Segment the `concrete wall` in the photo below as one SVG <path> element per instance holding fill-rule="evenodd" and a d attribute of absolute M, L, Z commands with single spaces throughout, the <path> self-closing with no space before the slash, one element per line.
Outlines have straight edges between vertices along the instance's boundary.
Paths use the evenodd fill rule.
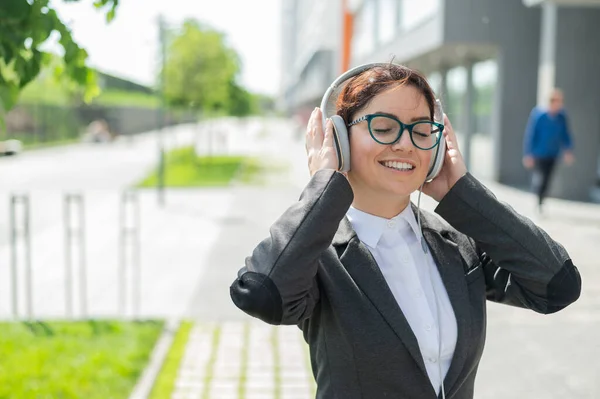
<path fill-rule="evenodd" d="M 494 154 L 490 154 L 493 158 L 493 176 L 496 181 L 515 186 L 526 186 L 530 178 L 522 165 L 522 146 L 524 130 L 529 113 L 536 103 L 538 62 L 539 58 L 540 8 L 526 8 L 520 0 L 450 0 L 446 2 L 445 43 L 472 45 L 486 43 L 492 43 L 497 47 L 498 79 L 495 106 L 492 119 L 492 132 Z"/>
<path fill-rule="evenodd" d="M 556 43 L 556 62 L 555 66 L 556 86 L 563 89 L 565 97 L 565 105 L 570 121 L 570 126 L 574 137 L 576 162 L 571 167 L 559 166 L 551 190 L 551 195 L 576 200 L 589 200 L 589 190 L 595 183 L 598 158 L 600 151 L 600 8 L 572 8 L 560 7 L 558 11 Z"/>
<path fill-rule="evenodd" d="M 340 51 L 342 28 L 342 0 L 325 1 L 315 0 L 285 0 L 282 9 L 282 20 L 288 25 L 284 25 L 287 33 L 283 34 L 282 49 L 285 73 L 282 78 L 282 90 L 283 99 L 281 103 L 285 111 L 291 113 L 297 111 L 306 104 L 317 105 L 326 88 L 339 73 L 341 62 Z"/>

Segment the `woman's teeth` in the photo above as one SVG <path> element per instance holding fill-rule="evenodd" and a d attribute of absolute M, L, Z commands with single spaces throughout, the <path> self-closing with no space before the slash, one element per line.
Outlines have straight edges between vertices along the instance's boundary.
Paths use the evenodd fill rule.
<path fill-rule="evenodd" d="M 401 171 L 406 171 L 414 169 L 414 166 L 408 163 L 392 161 L 387 161 L 382 163 L 384 166 Z"/>

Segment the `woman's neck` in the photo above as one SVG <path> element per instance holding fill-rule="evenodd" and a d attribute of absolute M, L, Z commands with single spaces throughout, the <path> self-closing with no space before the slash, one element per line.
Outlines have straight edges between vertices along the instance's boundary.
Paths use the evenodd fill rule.
<path fill-rule="evenodd" d="M 410 204 L 410 196 L 395 196 L 388 194 L 380 194 L 370 193 L 361 195 L 360 193 L 355 193 L 354 200 L 352 204 L 353 207 L 363 212 L 373 215 L 388 219 L 391 219 L 403 211 Z"/>

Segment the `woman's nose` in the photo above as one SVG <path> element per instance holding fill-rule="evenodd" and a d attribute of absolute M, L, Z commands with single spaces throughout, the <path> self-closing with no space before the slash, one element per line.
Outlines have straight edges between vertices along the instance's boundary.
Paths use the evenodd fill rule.
<path fill-rule="evenodd" d="M 401 134 L 400 138 L 394 143 L 391 145 L 393 150 L 397 150 L 412 151 L 414 148 L 413 144 L 410 138 L 410 134 L 408 130 L 409 129 L 404 129 Z"/>

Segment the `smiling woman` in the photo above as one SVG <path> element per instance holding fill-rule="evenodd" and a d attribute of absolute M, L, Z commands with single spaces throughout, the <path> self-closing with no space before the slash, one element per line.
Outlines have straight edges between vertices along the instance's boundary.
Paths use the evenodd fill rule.
<path fill-rule="evenodd" d="M 559 311 L 579 298 L 582 281 L 566 250 L 540 228 L 502 202 L 467 171 L 450 121 L 444 116 L 442 127 L 433 122 L 435 111 L 433 91 L 420 73 L 403 66 L 389 63 L 358 67 L 334 81 L 347 79 L 337 102 L 336 114 L 323 126 L 321 109 L 314 109 L 307 127 L 306 146 L 311 179 L 297 202 L 272 224 L 270 235 L 255 247 L 229 289 L 233 302 L 245 312 L 270 324 L 299 324 L 309 345 L 318 399 L 341 397 L 348 399 L 395 397 L 425 399 L 438 398 L 473 399 L 475 377 L 484 346 L 486 326 L 486 299 L 547 314 Z M 340 173 L 336 147 L 344 126 L 348 127 L 351 168 Z M 409 195 L 420 189 L 439 203 L 435 210 L 439 218 L 412 205 Z M 435 149 L 445 158 L 442 169 L 432 181 L 427 176 Z M 443 132 L 439 139 L 432 140 L 438 128 Z"/>

